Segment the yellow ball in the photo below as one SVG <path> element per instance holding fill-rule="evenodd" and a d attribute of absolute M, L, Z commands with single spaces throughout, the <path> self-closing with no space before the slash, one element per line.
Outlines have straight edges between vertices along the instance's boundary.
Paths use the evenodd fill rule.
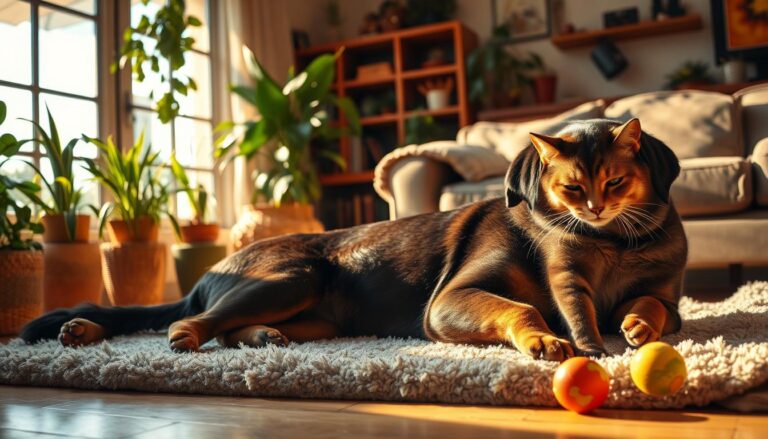
<path fill-rule="evenodd" d="M 672 395 L 679 391 L 682 387 L 687 377 L 687 371 L 684 359 L 672 346 L 662 342 L 654 342 L 645 345 L 638 349 L 631 360 L 630 367 L 631 377 L 637 387 L 643 392 L 649 395 L 660 397 Z"/>

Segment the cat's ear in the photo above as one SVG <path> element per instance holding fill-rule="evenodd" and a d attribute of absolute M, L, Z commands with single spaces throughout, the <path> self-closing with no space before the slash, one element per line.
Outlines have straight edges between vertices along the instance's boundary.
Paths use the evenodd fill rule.
<path fill-rule="evenodd" d="M 553 158 L 560 154 L 560 148 L 562 141 L 560 138 L 534 133 L 529 133 L 531 141 L 537 152 L 542 163 L 548 165 Z"/>
<path fill-rule="evenodd" d="M 670 188 L 673 182 L 678 176 L 680 172 L 679 162 L 673 151 L 664 143 L 651 135 L 643 134 L 641 141 L 641 147 L 637 157 L 649 167 L 651 182 L 655 193 L 664 203 L 668 203 Z"/>
<path fill-rule="evenodd" d="M 536 202 L 539 190 L 539 185 L 542 163 L 536 149 L 529 144 L 513 161 L 508 169 L 505 179 L 505 195 L 507 207 L 512 207 L 525 200 L 530 207 L 534 206 Z"/>
<path fill-rule="evenodd" d="M 637 154 L 640 148 L 642 131 L 639 119 L 634 118 L 617 127 L 612 130 L 614 137 L 612 144 L 614 146 L 629 149 L 633 154 Z"/>

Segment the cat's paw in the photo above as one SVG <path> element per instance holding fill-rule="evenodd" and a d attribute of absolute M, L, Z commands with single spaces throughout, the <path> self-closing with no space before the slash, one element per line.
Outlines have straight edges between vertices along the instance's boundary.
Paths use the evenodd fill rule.
<path fill-rule="evenodd" d="M 634 347 L 638 347 L 651 342 L 659 340 L 660 336 L 659 332 L 654 329 L 649 323 L 637 316 L 633 315 L 627 315 L 621 325 L 622 333 L 629 344 Z"/>
<path fill-rule="evenodd" d="M 556 361 L 561 362 L 574 356 L 574 351 L 569 341 L 549 334 L 540 333 L 542 334 L 532 334 L 524 339 L 522 352 L 536 359 L 542 359 L 550 361 Z"/>

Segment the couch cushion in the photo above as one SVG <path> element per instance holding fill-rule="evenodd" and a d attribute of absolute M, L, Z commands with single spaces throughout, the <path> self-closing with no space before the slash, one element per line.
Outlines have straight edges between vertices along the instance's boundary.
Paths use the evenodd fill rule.
<path fill-rule="evenodd" d="M 755 199 L 759 206 L 768 206 L 768 137 L 765 138 L 757 142 L 750 158 L 753 165 L 753 176 L 755 191 Z"/>
<path fill-rule="evenodd" d="M 712 157 L 681 160 L 681 174 L 673 184 L 671 190 L 671 196 L 679 213 L 685 217 L 722 214 L 736 212 L 746 209 L 753 199 L 752 180 L 752 165 L 748 160 L 738 157 Z M 439 202 L 439 210 L 450 210 L 472 202 L 503 196 L 504 192 L 504 177 L 496 177 L 476 182 L 461 182 L 445 186 L 442 191 Z"/>
<path fill-rule="evenodd" d="M 662 91 L 636 95 L 617 100 L 606 108 L 605 117 L 625 121 L 635 117 L 640 119 L 643 130 L 657 137 L 673 149 L 680 159 L 699 157 L 734 156 L 744 157 L 744 152 L 734 98 L 725 94 L 701 91 Z"/>
<path fill-rule="evenodd" d="M 760 140 L 768 137 L 768 101 L 768 84 L 762 84 L 742 89 L 735 95 L 740 105 L 741 109 L 745 145 L 748 155 Z"/>
<path fill-rule="evenodd" d="M 681 174 L 674 182 L 671 189 L 671 196 L 679 213 L 685 217 L 689 216 L 722 214 L 741 211 L 749 207 L 753 197 L 751 164 L 748 160 L 738 157 L 706 157 L 681 160 Z"/>
<path fill-rule="evenodd" d="M 523 149 L 530 144 L 529 133 L 533 132 L 550 135 L 560 130 L 571 120 L 601 118 L 603 114 L 605 103 L 600 99 L 582 104 L 570 110 L 550 118 L 518 123 L 508 122 L 479 122 L 462 128 L 457 135 L 457 143 L 483 146 L 494 150 L 504 156 L 511 162 L 519 153 Z"/>
<path fill-rule="evenodd" d="M 768 209 L 751 209 L 746 211 L 726 216 L 684 219 L 683 224 L 689 244 L 688 267 L 695 268 L 705 268 L 723 266 L 735 263 L 743 263 L 749 265 L 768 265 L 768 233 L 764 233 L 768 228 Z"/>

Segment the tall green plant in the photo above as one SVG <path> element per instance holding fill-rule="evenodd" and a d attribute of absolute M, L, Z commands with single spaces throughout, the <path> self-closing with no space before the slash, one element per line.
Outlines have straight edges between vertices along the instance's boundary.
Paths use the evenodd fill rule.
<path fill-rule="evenodd" d="M 186 7 L 184 0 L 170 0 L 158 10 L 154 18 L 142 15 L 137 26 L 126 29 L 118 63 L 112 65 L 112 72 L 124 66 L 127 61 L 131 62 L 134 79 L 140 82 L 145 78 L 144 69 L 148 66 L 154 73 L 160 73 L 160 60 L 165 59 L 169 63 L 170 72 L 161 72 L 161 82 L 170 81 L 170 89 L 155 103 L 159 119 L 165 124 L 179 114 L 179 104 L 176 98 L 176 93 L 186 96 L 189 90 L 197 90 L 197 84 L 191 77 L 178 73 L 185 64 L 185 54 L 193 48 L 195 42 L 194 38 L 185 35 L 188 28 L 200 26 L 201 22 L 196 16 L 185 16 Z M 148 53 L 141 38 L 136 37 L 143 37 L 154 40 L 154 49 Z M 145 6 L 150 0 L 141 0 Z M 154 90 L 149 96 L 154 100 Z"/>
<path fill-rule="evenodd" d="M 232 122 L 223 123 L 216 129 L 224 134 L 216 140 L 215 157 L 232 159 L 238 156 L 253 159 L 257 154 L 264 153 L 271 161 L 272 169 L 257 174 L 255 178 L 254 202 L 262 196 L 275 206 L 289 202 L 310 203 L 320 198 L 320 184 L 315 167 L 311 160 L 309 146 L 313 138 L 333 139 L 345 135 L 358 135 L 360 131 L 359 115 L 352 101 L 345 97 L 339 98 L 330 91 L 335 72 L 335 62 L 341 51 L 333 55 L 327 54 L 321 55 L 311 62 L 305 70 L 296 75 L 290 69 L 287 83 L 281 86 L 266 72 L 249 49 L 244 46 L 243 51 L 254 86 L 231 86 L 232 91 L 257 108 L 260 118 L 238 125 Z M 317 148 L 318 154 L 337 163 L 341 168 L 346 167 L 343 158 L 331 150 Z M 330 109 L 340 110 L 346 118 L 347 127 L 334 126 Z"/>
<path fill-rule="evenodd" d="M 10 249 L 19 250 L 42 249 L 41 244 L 33 240 L 33 235 L 44 232 L 43 225 L 33 220 L 31 208 L 20 203 L 14 196 L 14 190 L 31 199 L 37 198 L 41 187 L 33 182 L 14 179 L 2 172 L 2 168 L 17 154 L 22 145 L 11 133 L 3 133 L 0 138 L 0 250 Z M 4 101 L 0 101 L 0 125 L 5 121 L 7 113 L 7 107 Z"/>
<path fill-rule="evenodd" d="M 485 108 L 491 108 L 509 105 L 513 103 L 518 99 L 523 88 L 531 83 L 527 73 L 530 68 L 530 61 L 520 58 L 508 50 L 502 37 L 493 37 L 484 44 L 471 52 L 467 58 L 467 72 L 469 97 L 470 101 Z"/>
<path fill-rule="evenodd" d="M 113 216 L 117 216 L 126 222 L 132 235 L 136 234 L 139 218 L 150 217 L 155 223 L 159 223 L 162 216 L 168 217 L 172 224 L 177 235 L 180 236 L 179 226 L 175 218 L 168 209 L 170 194 L 169 188 L 160 181 L 160 174 L 163 169 L 159 161 L 159 152 L 153 152 L 150 147 L 144 147 L 144 137 L 143 132 L 131 148 L 122 153 L 110 136 L 106 143 L 84 136 L 85 140 L 97 146 L 100 151 L 99 160 L 86 159 L 86 168 L 91 175 L 111 192 L 114 200 L 103 205 L 99 215 L 99 237 L 103 236 L 103 230 L 107 220 Z"/>
<path fill-rule="evenodd" d="M 205 224 L 207 219 L 209 195 L 204 186 L 200 185 L 196 187 L 192 186 L 184 169 L 173 154 L 171 157 L 171 169 L 176 181 L 178 187 L 178 191 L 183 192 L 186 194 L 194 215 L 193 224 Z"/>
<path fill-rule="evenodd" d="M 62 214 L 65 220 L 67 233 L 69 240 L 74 239 L 77 220 L 77 213 L 81 206 L 82 196 L 82 189 L 75 186 L 73 167 L 74 163 L 74 148 L 80 139 L 71 139 L 63 148 L 59 135 L 57 127 L 49 109 L 46 107 L 47 115 L 51 132 L 47 132 L 44 128 L 34 121 L 27 120 L 35 126 L 36 135 L 35 139 L 43 149 L 50 163 L 53 175 L 53 180 L 49 181 L 37 166 L 30 162 L 24 162 L 34 170 L 48 190 L 52 201 L 46 202 L 35 195 L 29 197 L 42 208 L 46 214 Z M 22 144 L 34 140 L 29 139 L 21 142 Z"/>

